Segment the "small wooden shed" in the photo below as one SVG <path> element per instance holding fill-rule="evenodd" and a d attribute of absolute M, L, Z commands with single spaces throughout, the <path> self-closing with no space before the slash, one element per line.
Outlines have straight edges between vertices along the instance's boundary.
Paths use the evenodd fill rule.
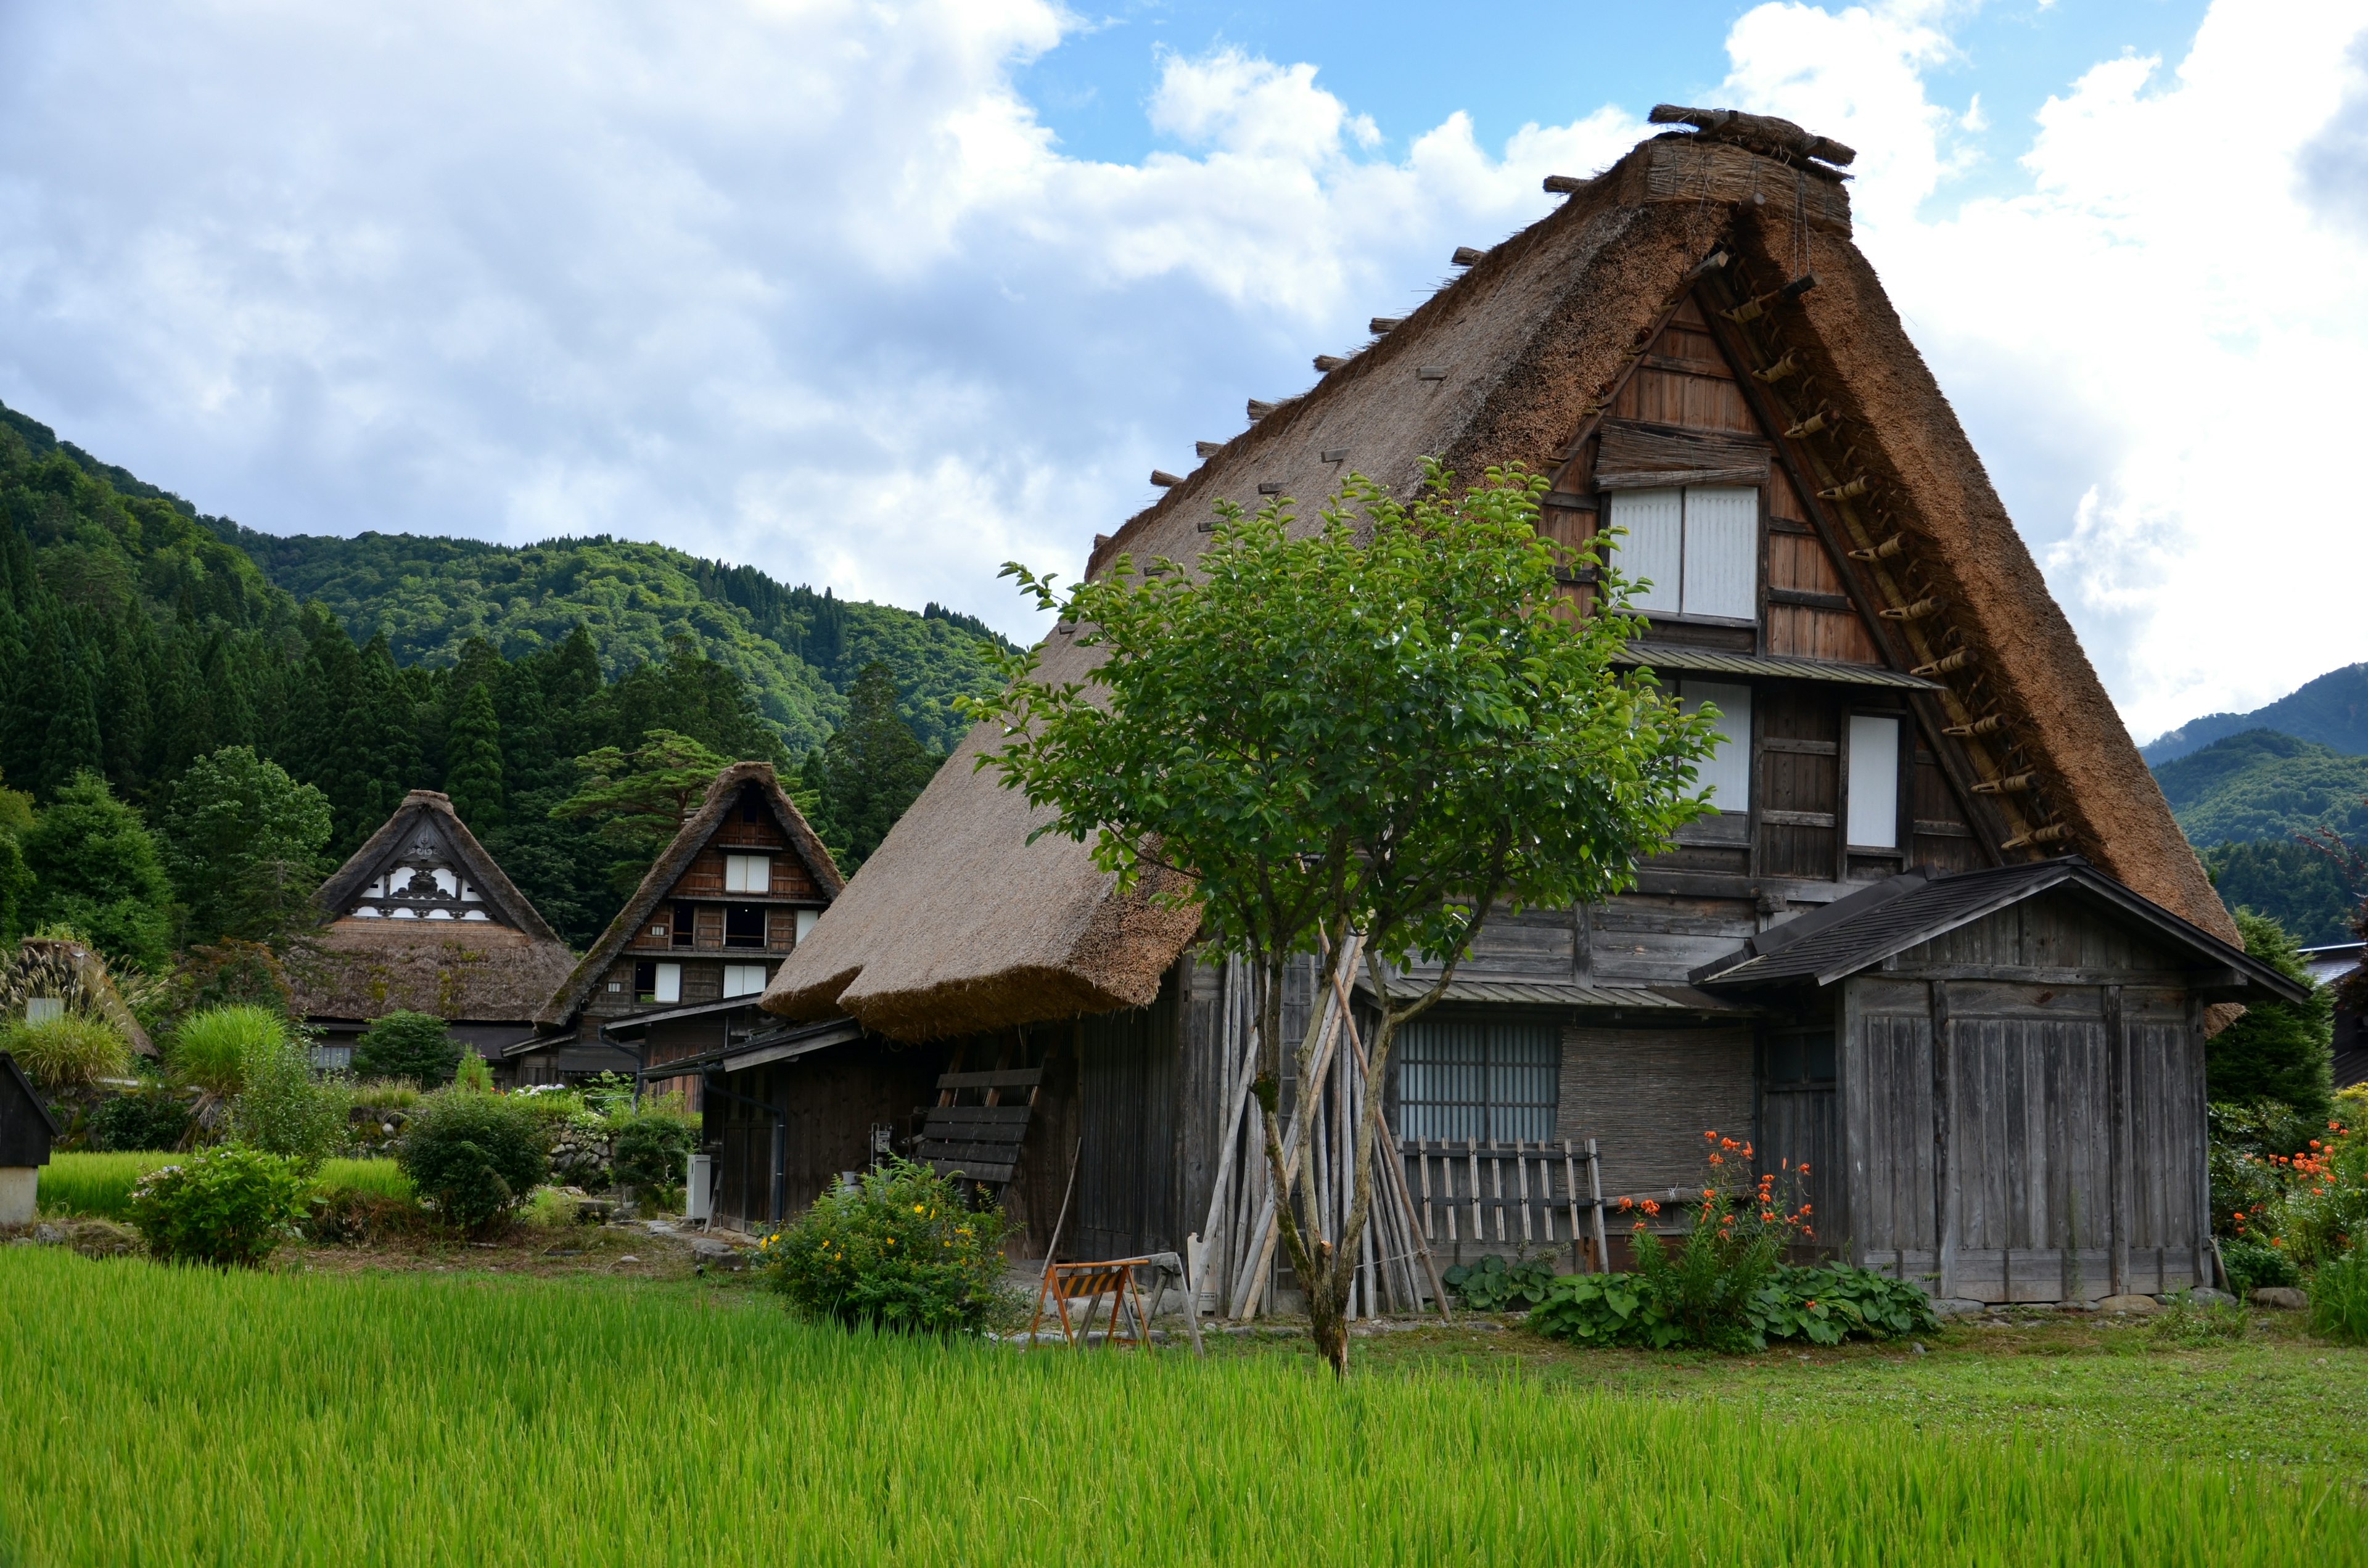
<path fill-rule="evenodd" d="M 0 1225 L 28 1224 L 35 1216 L 39 1167 L 49 1163 L 51 1143 L 61 1132 L 31 1084 L 8 1052 L 0 1051 Z"/>

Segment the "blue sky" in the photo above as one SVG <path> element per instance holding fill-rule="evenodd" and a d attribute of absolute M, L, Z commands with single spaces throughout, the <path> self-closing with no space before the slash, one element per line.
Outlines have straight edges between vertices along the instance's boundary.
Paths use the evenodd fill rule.
<path fill-rule="evenodd" d="M 1541 175 L 1598 168 L 1634 143 L 1656 100 L 1777 112 L 1858 146 L 1857 232 L 2130 724 L 2142 737 L 2210 709 L 2251 707 L 2367 652 L 2368 517 L 2340 471 L 2251 454 L 2350 449 L 2368 409 L 2353 364 L 2368 333 L 2340 302 L 2368 286 L 2367 0 L 1702 5 L 1118 4 L 1074 11 L 1040 0 L 532 0 L 495 8 L 437 0 L 374 10 L 270 0 L 0 2 L 0 398 L 139 473 L 268 532 L 438 531 L 518 542 L 571 532 L 655 539 L 862 597 L 969 608 L 1019 635 L 1037 628 L 996 571 L 1007 558 L 1074 571 L 1090 540 L 1150 499 L 1149 469 L 1190 467 L 1192 440 L 1237 431 L 1244 400 L 1299 391 L 1312 353 L 1340 348 L 1438 286 L 1455 244 L 1488 243 L 1543 213 Z"/>

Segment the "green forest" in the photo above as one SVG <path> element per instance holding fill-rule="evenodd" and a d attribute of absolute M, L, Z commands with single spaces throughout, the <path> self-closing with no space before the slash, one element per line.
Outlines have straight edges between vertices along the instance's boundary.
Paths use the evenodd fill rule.
<path fill-rule="evenodd" d="M 2351 844 L 2368 843 L 2368 756 L 2346 755 L 2328 745 L 2267 728 L 2254 727 L 2155 766 L 2155 775 L 2180 826 L 2199 852 L 2227 905 L 2270 915 L 2305 946 L 2348 941 L 2363 896 L 2368 893 L 2342 862 L 2303 841 L 2325 829 Z"/>
<path fill-rule="evenodd" d="M 386 536 L 275 540 L 237 527 L 58 440 L 45 426 L 0 406 L 0 941 L 50 921 L 74 924 L 118 958 L 153 971 L 174 947 L 266 934 L 414 788 L 445 789 L 505 869 L 571 944 L 587 946 L 621 902 L 614 855 L 580 820 L 555 817 L 603 753 L 630 758 L 666 734 L 697 756 L 773 760 L 850 872 L 927 780 L 961 726 L 955 699 L 986 687 L 985 627 L 933 606 L 924 614 L 845 600 L 655 547 L 595 538 L 521 550 Z"/>

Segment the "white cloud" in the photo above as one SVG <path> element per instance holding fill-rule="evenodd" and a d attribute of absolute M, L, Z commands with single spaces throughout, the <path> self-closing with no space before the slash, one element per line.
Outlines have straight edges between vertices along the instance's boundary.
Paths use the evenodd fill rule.
<path fill-rule="evenodd" d="M 956 603 L 1022 632 L 1031 624 L 995 570 L 1008 555 L 1061 567 L 1147 497 L 1146 471 L 1188 464 L 1190 439 L 1237 430 L 1243 399 L 1303 386 L 1310 353 L 1357 340 L 1365 316 L 1405 307 L 1409 281 L 1437 279 L 1454 244 L 1486 242 L 1543 210 L 1540 175 L 1609 162 L 1639 131 L 1610 110 L 1566 128 L 1529 128 L 1491 155 L 1457 115 L 1389 161 L 1375 131 L 1300 64 L 1278 65 L 1235 50 L 1164 58 L 1149 117 L 1176 147 L 1132 167 L 1065 157 L 1013 85 L 1014 73 L 1079 23 L 1045 0 L 470 6 L 442 0 L 376 14 L 239 0 L 167 10 L 102 0 L 89 6 L 0 10 L 0 394 L 134 472 L 268 531 L 411 529 L 522 540 L 569 530 L 658 539 L 865 597 Z"/>
<path fill-rule="evenodd" d="M 1854 8 L 1831 15 L 1795 6 L 1763 6 L 1738 22 L 1730 41 L 1736 96 L 1860 146 L 1859 235 L 1967 423 L 2132 729 L 2143 738 L 2206 710 L 2251 708 L 2335 665 L 2368 657 L 2356 585 L 2368 573 L 2368 506 L 2340 457 L 2368 416 L 2368 394 L 2347 369 L 2368 346 L 2368 330 L 2346 303 L 2368 279 L 2362 230 L 2344 221 L 2368 189 L 2362 145 L 2327 141 L 2368 98 L 2355 48 L 2368 14 L 2359 4 L 2251 5 L 2218 0 L 2182 62 L 2127 57 L 2100 62 L 2041 109 L 2027 155 L 2028 192 L 1944 208 L 1950 174 L 1967 158 L 1950 117 L 1929 98 L 1929 77 L 1950 55 L 1929 7 Z"/>

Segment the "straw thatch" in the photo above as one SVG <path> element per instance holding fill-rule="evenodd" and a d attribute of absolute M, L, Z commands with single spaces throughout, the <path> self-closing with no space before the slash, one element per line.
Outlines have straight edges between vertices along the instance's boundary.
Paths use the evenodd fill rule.
<path fill-rule="evenodd" d="M 1850 234 L 1848 191 L 1838 180 L 1713 138 L 1673 132 L 1641 144 L 1548 217 L 1507 240 L 1376 342 L 1210 455 L 1203 467 L 1095 547 L 1087 570 L 1104 570 L 1119 552 L 1190 560 L 1209 540 L 1201 529 L 1219 498 L 1255 509 L 1269 486 L 1299 499 L 1304 527 L 1349 469 L 1408 494 L 1429 453 L 1468 478 L 1503 462 L 1551 472 L 1642 339 L 1687 293 L 1690 271 L 1723 241 L 1760 274 L 1785 278 L 1806 264 L 1821 282 L 1785 312 L 1787 339 L 1805 341 L 1823 399 L 1852 419 L 1859 461 L 1912 504 L 1922 552 L 1998 708 L 2011 716 L 2030 760 L 2047 773 L 2059 817 L 2072 831 L 2051 852 L 2078 849 L 2132 888 L 2219 936 L 2234 938 L 2230 923 L 1945 400 Z M 799 1017 L 841 1009 L 886 1035 L 922 1039 L 1146 1003 L 1196 926 L 1191 915 L 1113 897 L 1084 845 L 1054 836 L 1027 842 L 1043 817 L 971 763 L 996 737 L 974 730 L 766 993 L 767 1007 Z M 1044 678 L 1084 678 L 1094 660 L 1058 630 L 1044 646 Z"/>
<path fill-rule="evenodd" d="M 69 1011 L 102 1019 L 124 1037 L 137 1055 L 154 1056 L 154 1045 L 117 986 L 102 955 L 79 940 L 48 937 L 27 937 L 0 967 L 0 1014 L 22 1018 L 28 1003 L 37 997 L 56 998 Z"/>
<path fill-rule="evenodd" d="M 382 826 L 314 894 L 327 924 L 290 967 L 296 1004 L 308 1018 L 368 1020 L 398 1009 L 421 1010 L 452 1021 L 525 1023 L 533 1018 L 574 964 L 572 952 L 454 812 L 448 795 L 414 790 Z M 351 913 L 394 867 L 417 864 L 443 865 L 465 881 L 474 899 L 447 901 L 438 918 L 362 917 Z"/>
<path fill-rule="evenodd" d="M 828 850 L 781 787 L 770 762 L 740 762 L 723 769 L 710 785 L 700 808 L 690 815 L 652 865 L 626 903 L 582 960 L 549 997 L 537 1021 L 544 1027 L 564 1026 L 575 1018 L 601 976 L 720 828 L 746 785 L 754 785 L 825 899 L 836 899 L 845 883 Z"/>

